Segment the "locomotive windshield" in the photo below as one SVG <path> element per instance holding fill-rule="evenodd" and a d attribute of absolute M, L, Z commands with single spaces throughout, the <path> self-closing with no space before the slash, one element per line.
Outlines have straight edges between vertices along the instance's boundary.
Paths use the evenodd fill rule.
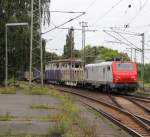
<path fill-rule="evenodd" d="M 133 65 L 129 63 L 117 63 L 116 66 L 118 70 L 132 70 L 133 69 Z"/>

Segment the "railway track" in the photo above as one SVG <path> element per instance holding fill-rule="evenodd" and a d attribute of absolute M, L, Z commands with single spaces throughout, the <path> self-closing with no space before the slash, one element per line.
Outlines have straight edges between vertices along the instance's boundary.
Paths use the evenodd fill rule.
<path fill-rule="evenodd" d="M 91 97 L 91 95 L 85 94 L 81 92 L 76 92 L 78 91 L 70 88 L 68 88 L 60 87 L 56 89 L 58 89 L 64 92 L 70 93 L 75 95 L 79 97 L 80 98 L 79 100 L 90 107 L 97 111 L 109 119 L 116 124 L 121 127 L 133 136 L 142 137 L 150 137 L 150 126 L 145 123 L 139 118 L 137 117 L 133 114 L 128 111 L 119 108 L 109 103 L 107 103 L 103 100 L 100 100 L 94 97 Z"/>
<path fill-rule="evenodd" d="M 133 96 L 124 96 L 126 97 L 130 100 L 134 101 L 134 103 L 140 104 L 142 106 L 147 107 L 145 108 L 150 109 L 150 98 L 141 97 Z M 150 110 L 149 109 L 149 111 L 150 111 Z"/>
<path fill-rule="evenodd" d="M 149 122 L 146 122 L 150 127 L 150 123 L 149 118 L 150 120 L 150 110 L 146 107 L 130 99 L 130 98 L 118 96 L 114 96 L 111 98 L 115 101 L 113 102 L 116 102 L 117 106 L 119 106 L 119 107 L 124 109 L 132 113 L 138 117 L 142 119 L 146 119 L 144 120 L 149 121 Z"/>

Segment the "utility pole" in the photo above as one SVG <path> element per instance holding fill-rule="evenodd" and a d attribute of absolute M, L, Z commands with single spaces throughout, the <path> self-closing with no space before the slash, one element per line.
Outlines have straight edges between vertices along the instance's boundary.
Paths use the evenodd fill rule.
<path fill-rule="evenodd" d="M 41 86 L 43 89 L 43 54 L 42 37 L 42 11 L 41 0 L 31 0 L 31 34 L 30 51 L 30 58 L 29 75 L 29 85 L 31 88 L 32 84 L 32 80 L 39 78 L 41 79 Z M 36 73 L 36 77 L 33 78 L 33 72 L 35 72 Z"/>
<path fill-rule="evenodd" d="M 95 32 L 98 30 L 94 30 L 86 29 L 87 26 L 88 28 L 87 23 L 88 22 L 79 22 L 80 26 L 81 24 L 82 29 L 80 28 L 75 28 L 72 30 L 77 31 L 82 31 L 82 43 L 83 55 L 82 53 L 83 66 L 85 65 L 85 56 L 86 58 L 85 53 L 85 39 L 86 41 L 85 37 L 85 33 L 88 32 Z M 57 29 L 68 30 L 71 28 L 63 28 L 59 27 Z"/>
<path fill-rule="evenodd" d="M 32 55 L 33 43 L 33 6 L 34 0 L 31 0 L 31 23 L 30 30 L 31 28 L 30 39 L 30 60 L 29 64 L 30 62 L 29 67 L 29 85 L 31 88 L 32 80 L 32 57 L 33 59 Z"/>
<path fill-rule="evenodd" d="M 86 57 L 85 52 L 85 40 L 86 36 L 85 31 L 86 33 L 85 29 L 86 30 L 85 28 L 89 26 L 87 24 L 89 23 L 82 21 L 81 23 L 80 21 L 80 25 L 82 26 L 82 45 L 83 53 L 82 58 L 83 62 L 83 66 L 85 66 L 85 55 Z"/>
<path fill-rule="evenodd" d="M 43 89 L 44 81 L 43 71 L 44 73 L 43 68 L 43 51 L 42 38 L 42 11 L 41 0 L 39 0 L 39 21 L 40 29 L 39 27 L 40 39 L 40 55 L 41 69 L 41 75 L 40 73 L 41 77 L 41 86 Z"/>
<path fill-rule="evenodd" d="M 136 53 L 137 53 L 137 49 L 134 49 L 135 53 L 134 54 L 134 61 L 136 64 L 137 60 Z"/>
<path fill-rule="evenodd" d="M 133 48 L 131 48 L 131 62 L 133 58 Z"/>
<path fill-rule="evenodd" d="M 5 36 L 6 34 L 5 41 L 6 41 L 5 54 L 6 58 L 5 59 L 5 87 L 9 86 L 8 85 L 8 48 L 7 35 L 8 35 L 7 32 L 7 25 L 5 28 L 5 34 L 6 32 Z"/>
<path fill-rule="evenodd" d="M 133 51 L 134 53 L 134 61 L 136 64 L 136 57 L 137 59 L 136 55 L 137 51 L 140 51 L 138 49 L 134 48 L 130 47 L 132 48 L 127 48 L 125 49 L 130 49 L 131 54 L 130 52 L 131 56 L 131 61 L 133 61 Z"/>
<path fill-rule="evenodd" d="M 71 69 L 72 67 L 72 63 L 73 57 L 73 53 L 74 41 L 74 30 L 72 26 L 70 30 L 71 34 L 71 52 L 70 50 L 71 54 L 70 52 L 71 56 L 70 54 L 71 62 Z"/>
<path fill-rule="evenodd" d="M 145 43 L 145 34 L 143 33 L 141 34 L 142 40 L 142 66 L 141 71 L 142 83 L 142 87 L 144 91 L 144 64 L 145 62 L 144 57 Z"/>
<path fill-rule="evenodd" d="M 130 56 L 131 62 L 133 58 L 133 48 L 125 48 L 130 50 L 130 54 L 132 54 Z"/>

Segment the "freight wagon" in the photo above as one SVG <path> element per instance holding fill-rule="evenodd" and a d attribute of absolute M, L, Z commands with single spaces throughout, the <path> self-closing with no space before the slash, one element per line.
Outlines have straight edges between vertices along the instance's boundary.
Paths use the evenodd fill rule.
<path fill-rule="evenodd" d="M 82 62 L 78 60 L 59 60 L 57 61 L 52 61 L 47 63 L 45 67 L 45 79 L 47 82 L 56 83 L 62 84 L 69 85 L 77 86 L 78 83 L 82 83 L 84 79 L 84 70 L 82 66 Z"/>

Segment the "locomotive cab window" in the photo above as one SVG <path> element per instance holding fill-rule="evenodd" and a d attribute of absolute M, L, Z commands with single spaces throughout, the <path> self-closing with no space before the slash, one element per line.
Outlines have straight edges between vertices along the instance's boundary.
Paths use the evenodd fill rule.
<path fill-rule="evenodd" d="M 120 70 L 132 70 L 133 69 L 133 65 L 130 63 L 120 63 L 116 64 L 117 69 Z"/>

